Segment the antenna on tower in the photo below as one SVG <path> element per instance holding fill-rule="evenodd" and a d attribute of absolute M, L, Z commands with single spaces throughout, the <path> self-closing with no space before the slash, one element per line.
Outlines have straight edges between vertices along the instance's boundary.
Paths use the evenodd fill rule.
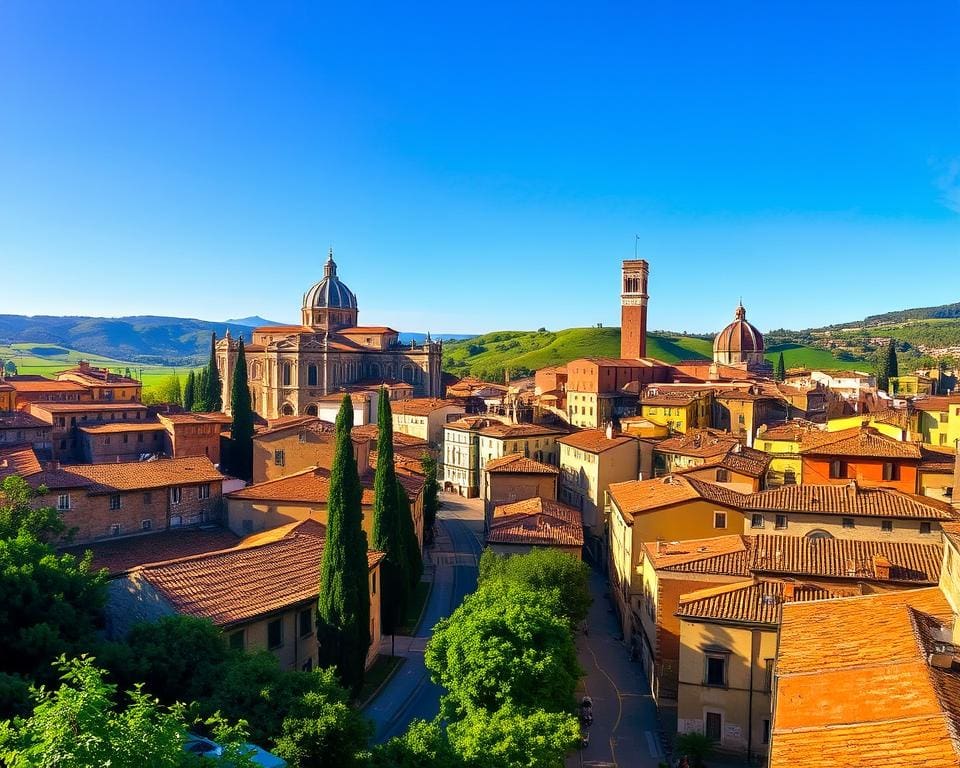
<path fill-rule="evenodd" d="M 638 252 L 639 238 L 640 238 L 639 234 L 635 234 L 635 260 L 638 259 Z"/>

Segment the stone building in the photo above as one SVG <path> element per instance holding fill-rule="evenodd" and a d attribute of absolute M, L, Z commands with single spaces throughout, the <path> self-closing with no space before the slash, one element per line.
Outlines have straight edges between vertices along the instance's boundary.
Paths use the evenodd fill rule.
<path fill-rule="evenodd" d="M 416 397 L 442 397 L 441 374 L 442 343 L 428 340 L 421 344 L 400 344 L 398 332 L 386 326 L 357 326 L 358 308 L 356 295 L 338 278 L 332 250 L 324 268 L 324 277 L 304 294 L 300 325 L 264 326 L 253 330 L 251 343 L 244 345 L 252 405 L 256 412 L 266 419 L 298 415 L 319 415 L 321 399 L 331 394 L 359 387 L 376 387 L 376 382 L 401 381 L 410 384 Z M 228 336 L 216 342 L 217 358 L 223 386 L 224 409 L 229 411 L 230 390 L 239 341 Z"/>

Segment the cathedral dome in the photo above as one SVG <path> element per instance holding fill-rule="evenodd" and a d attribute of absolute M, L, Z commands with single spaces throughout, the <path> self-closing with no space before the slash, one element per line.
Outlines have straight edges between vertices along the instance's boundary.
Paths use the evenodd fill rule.
<path fill-rule="evenodd" d="M 333 259 L 333 253 L 331 249 L 326 263 L 324 267 L 324 276 L 322 280 L 314 285 L 305 293 L 303 306 L 305 310 L 314 308 L 325 309 L 357 309 L 356 295 L 337 277 L 337 266 Z"/>
<path fill-rule="evenodd" d="M 741 303 L 737 308 L 735 314 L 735 320 L 721 331 L 715 338 L 714 345 L 714 355 L 716 360 L 718 355 L 735 357 L 752 353 L 764 353 L 764 343 L 762 334 L 751 324 L 745 320 L 746 311 Z"/>

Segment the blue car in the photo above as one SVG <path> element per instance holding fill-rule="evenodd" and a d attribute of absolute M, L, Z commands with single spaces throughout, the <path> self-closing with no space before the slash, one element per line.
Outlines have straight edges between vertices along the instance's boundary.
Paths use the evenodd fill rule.
<path fill-rule="evenodd" d="M 197 735 L 188 733 L 184 745 L 184 750 L 192 754 L 206 758 L 218 760 L 223 757 L 224 748 L 210 739 Z M 286 768 L 287 762 L 283 759 L 270 753 L 255 745 L 249 743 L 244 745 L 248 749 L 247 754 L 253 763 L 264 768 Z"/>

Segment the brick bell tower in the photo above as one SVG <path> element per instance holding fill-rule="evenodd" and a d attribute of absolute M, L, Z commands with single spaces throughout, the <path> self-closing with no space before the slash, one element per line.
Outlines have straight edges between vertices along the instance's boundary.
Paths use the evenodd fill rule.
<path fill-rule="evenodd" d="M 647 304 L 648 300 L 647 286 L 648 282 L 649 266 L 646 260 L 623 260 L 622 265 L 621 323 L 621 359 L 638 359 L 646 356 Z"/>

